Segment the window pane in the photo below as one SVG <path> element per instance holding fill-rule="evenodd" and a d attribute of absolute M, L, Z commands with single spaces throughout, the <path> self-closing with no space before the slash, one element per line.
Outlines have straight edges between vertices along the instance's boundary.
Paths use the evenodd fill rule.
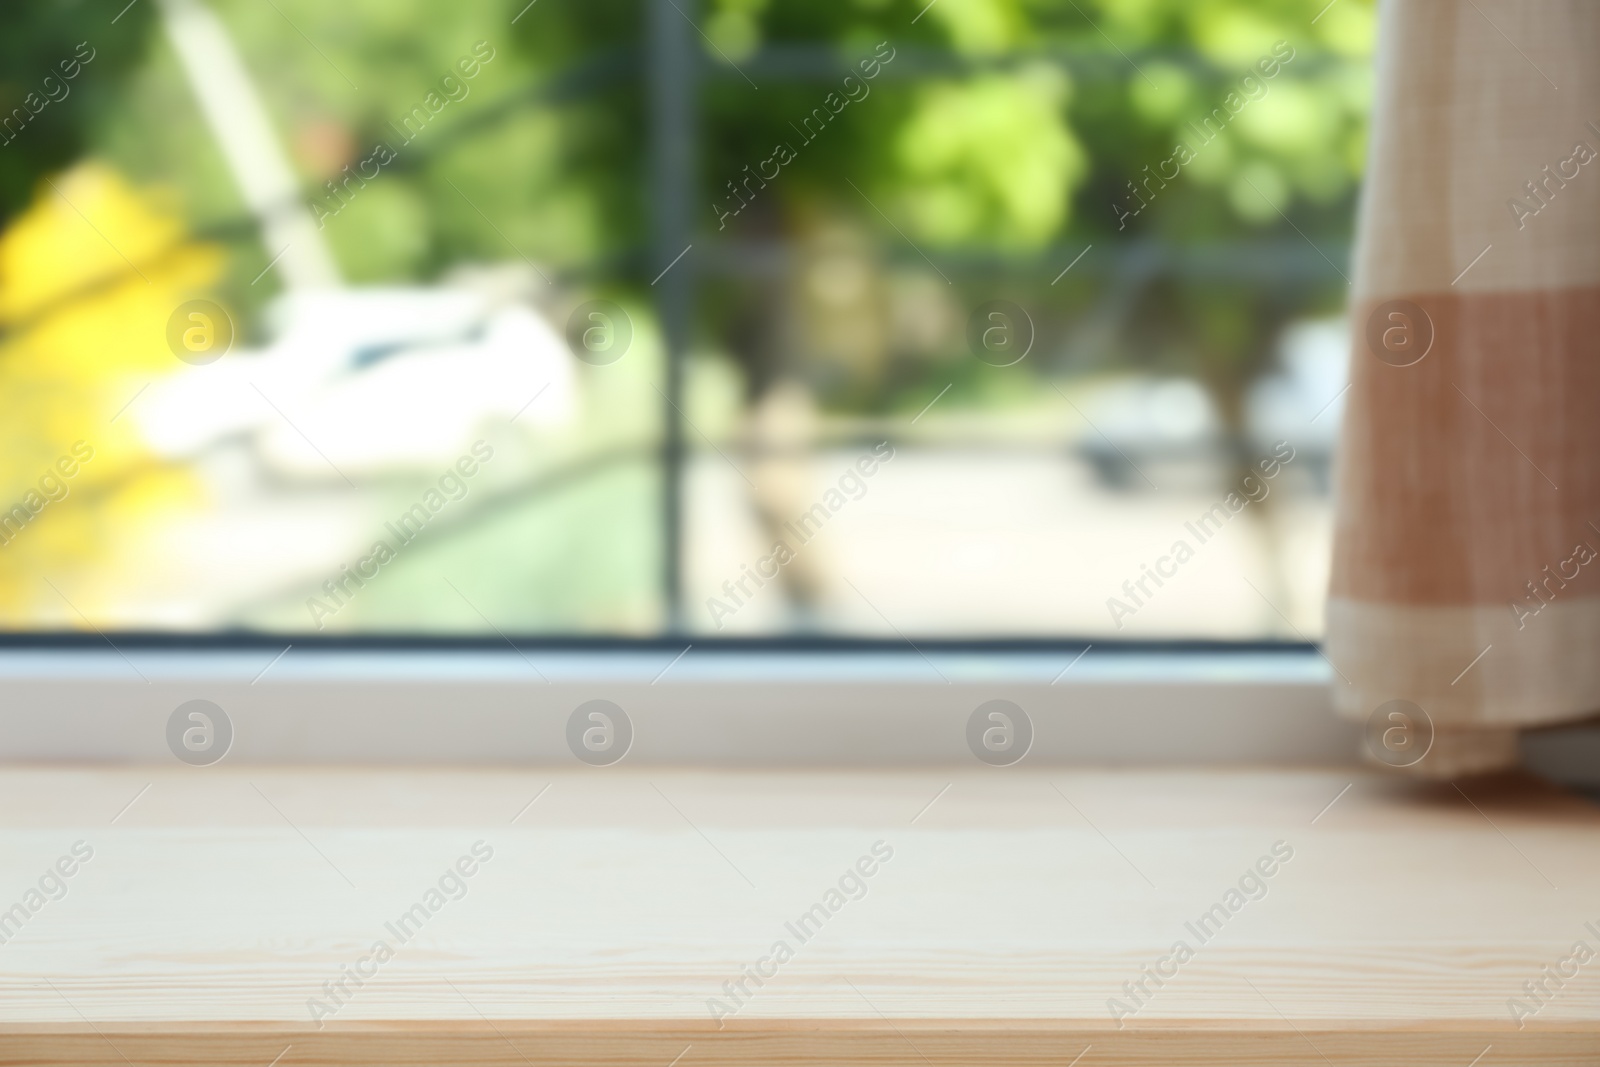
<path fill-rule="evenodd" d="M 1329 533 L 1329 469 L 1346 372 L 1345 266 L 1365 137 L 1372 3 L 1346 0 L 1319 13 L 1272 0 L 1034 5 L 876 0 L 821 6 L 726 0 L 608 0 L 589 5 L 191 0 L 90 11 L 62 0 L 6 13 L 0 124 L 0 394 L 5 440 L 0 526 L 0 622 L 13 630 L 260 630 L 285 633 L 867 635 L 923 637 L 1314 638 L 1319 632 Z"/>

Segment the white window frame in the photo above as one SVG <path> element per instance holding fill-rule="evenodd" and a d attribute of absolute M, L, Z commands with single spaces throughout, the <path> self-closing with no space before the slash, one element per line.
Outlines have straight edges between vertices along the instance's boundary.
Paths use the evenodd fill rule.
<path fill-rule="evenodd" d="M 176 763 L 166 741 L 167 720 L 179 704 L 198 698 L 214 702 L 230 716 L 235 738 L 225 760 L 243 764 L 579 765 L 566 741 L 566 722 L 578 705 L 595 698 L 613 701 L 632 718 L 634 738 L 626 763 L 726 767 L 971 766 L 966 722 L 980 703 L 1010 699 L 1029 714 L 1035 735 L 1025 759 L 1033 764 L 1094 766 L 1359 765 L 1359 726 L 1333 714 L 1328 664 L 1311 648 L 1166 650 L 1110 649 L 1068 650 L 690 647 L 663 644 L 631 648 L 338 648 L 259 646 L 246 648 L 16 647 L 0 649 L 0 752 L 6 762 Z M 1534 768 L 1570 783 L 1600 788 L 1600 728 L 1589 726 L 1530 735 L 1524 750 Z"/>

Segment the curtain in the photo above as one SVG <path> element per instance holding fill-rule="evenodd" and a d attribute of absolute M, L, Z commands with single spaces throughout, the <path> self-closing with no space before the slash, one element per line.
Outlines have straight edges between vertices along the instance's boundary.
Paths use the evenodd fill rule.
<path fill-rule="evenodd" d="M 1381 4 L 1370 148 L 1358 222 L 1351 300 L 1353 354 L 1337 480 L 1334 548 L 1325 651 L 1334 668 L 1338 712 L 1366 723 L 1369 755 L 1417 773 L 1445 777 L 1514 765 L 1519 729 L 1588 716 L 1600 708 L 1600 351 L 1600 2 L 1593 0 L 1386 0 Z"/>

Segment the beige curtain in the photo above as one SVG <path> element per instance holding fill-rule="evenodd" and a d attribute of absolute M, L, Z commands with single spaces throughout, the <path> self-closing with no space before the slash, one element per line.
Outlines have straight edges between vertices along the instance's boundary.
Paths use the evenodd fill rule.
<path fill-rule="evenodd" d="M 1595 0 L 1386 0 L 1381 5 L 1371 141 L 1359 221 L 1351 306 L 1354 346 L 1337 490 L 1337 519 L 1326 641 L 1340 713 L 1369 723 L 1369 742 L 1392 722 L 1390 701 L 1409 701 L 1432 723 L 1431 748 L 1412 770 L 1441 777 L 1513 765 L 1519 728 L 1588 716 L 1600 708 L 1600 4 Z"/>

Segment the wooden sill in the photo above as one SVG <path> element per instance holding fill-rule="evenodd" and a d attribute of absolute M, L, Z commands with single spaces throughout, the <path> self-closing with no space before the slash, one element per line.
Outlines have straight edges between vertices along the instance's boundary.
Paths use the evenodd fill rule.
<path fill-rule="evenodd" d="M 1600 808 L 1524 777 L 1429 787 L 1378 775 L 1323 771 L 1051 771 L 1032 769 L 818 773 L 601 769 L 554 772 L 254 769 L 223 766 L 206 769 L 0 769 L 0 1022 L 0 1065 L 614 1065 L 805 1064 L 941 1067 L 969 1064 L 1327 1064 L 1600 1064 Z M 782 942 L 793 952 L 759 987 L 743 974 Z M 1578 971 L 1558 988 L 1544 974 L 1564 966 Z M 1563 965 L 1581 940 L 1596 958 Z M 359 964 L 363 982 L 332 986 Z"/>

